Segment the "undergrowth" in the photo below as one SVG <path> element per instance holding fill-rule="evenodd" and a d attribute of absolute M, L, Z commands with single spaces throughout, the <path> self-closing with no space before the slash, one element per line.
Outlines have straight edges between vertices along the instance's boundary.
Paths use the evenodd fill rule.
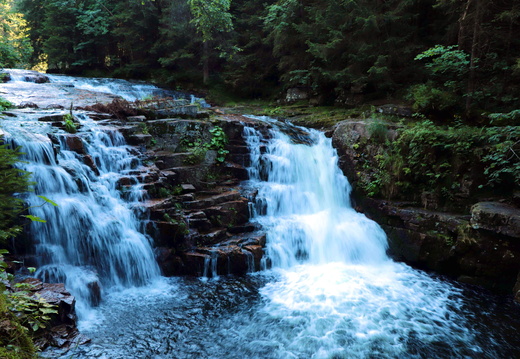
<path fill-rule="evenodd" d="M 376 130 L 377 136 L 373 140 L 380 143 L 374 156 L 368 156 L 361 150 L 364 170 L 371 174 L 360 177 L 360 186 L 368 196 L 380 196 L 388 198 L 409 198 L 426 191 L 435 193 L 445 200 L 451 200 L 455 193 L 482 191 L 510 191 L 520 187 L 520 126 L 484 127 L 474 127 L 460 124 L 453 126 L 436 126 L 433 122 L 426 120 L 415 124 L 403 125 L 398 131 L 397 140 L 381 140 L 382 127 Z M 365 142 L 362 146 L 368 146 Z"/>

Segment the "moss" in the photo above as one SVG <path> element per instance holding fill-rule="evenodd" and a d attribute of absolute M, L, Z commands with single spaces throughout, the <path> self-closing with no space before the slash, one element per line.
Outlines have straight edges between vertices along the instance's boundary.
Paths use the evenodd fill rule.
<path fill-rule="evenodd" d="M 0 358 L 11 359 L 29 359 L 36 358 L 36 351 L 32 340 L 25 330 L 16 319 L 16 318 L 8 309 L 4 292 L 6 287 L 0 283 Z"/>

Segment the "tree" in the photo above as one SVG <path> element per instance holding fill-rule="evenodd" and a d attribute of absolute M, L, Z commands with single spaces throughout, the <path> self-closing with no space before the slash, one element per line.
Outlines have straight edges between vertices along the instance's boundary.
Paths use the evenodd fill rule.
<path fill-rule="evenodd" d="M 188 0 L 192 17 L 192 21 L 202 38 L 203 48 L 203 53 L 202 57 L 203 65 L 203 81 L 206 85 L 209 80 L 209 69 L 210 47 L 209 43 L 215 39 L 218 34 L 230 32 L 233 28 L 232 18 L 229 12 L 231 3 L 231 0 Z M 217 43 L 213 48 L 219 48 Z"/>
<path fill-rule="evenodd" d="M 26 192 L 27 192 L 30 183 L 29 179 L 30 173 L 13 166 L 20 161 L 20 154 L 19 149 L 9 149 L 4 143 L 0 147 L 0 182 L 3 186 L 0 186 L 0 242 L 3 242 L 9 238 L 15 236 L 21 232 L 21 227 L 13 224 L 23 209 L 24 202 L 22 198 L 14 196 Z"/>
<path fill-rule="evenodd" d="M 14 0 L 0 0 L 0 67 L 19 67 L 23 66 L 28 62 L 32 49 L 29 41 L 28 34 L 27 23 L 23 17 L 23 15 L 17 12 L 14 6 Z"/>

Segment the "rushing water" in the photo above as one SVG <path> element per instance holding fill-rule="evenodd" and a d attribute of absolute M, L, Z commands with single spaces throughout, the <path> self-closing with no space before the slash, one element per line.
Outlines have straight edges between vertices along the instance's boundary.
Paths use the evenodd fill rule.
<path fill-rule="evenodd" d="M 59 150 L 56 154 L 50 138 L 36 133 L 40 123 L 28 120 L 17 123 L 10 120 L 3 126 L 8 132 L 6 141 L 13 147 L 21 147 L 24 154 L 20 166 L 31 173 L 35 191 L 28 194 L 26 200 L 30 208 L 30 214 L 45 219 L 46 223 L 32 222 L 30 229 L 38 268 L 36 275 L 47 282 L 64 282 L 66 286 L 77 298 L 77 311 L 81 318 L 85 318 L 90 307 L 98 302 L 105 288 L 123 288 L 147 283 L 160 274 L 151 245 L 151 238 L 143 235 L 138 211 L 134 207 L 135 202 L 142 200 L 142 193 L 139 183 L 129 187 L 123 197 L 117 181 L 140 166 L 140 161 L 134 149 L 126 145 L 123 136 L 114 129 L 98 126 L 86 116 L 79 115 L 81 124 L 86 131 L 72 137 L 81 143 L 83 155 L 69 149 L 70 135 L 57 131 L 54 136 Z M 57 202 L 57 206 L 46 204 L 39 196 L 43 196 Z M 86 165 L 86 156 L 96 167 Z"/>
<path fill-rule="evenodd" d="M 148 286 L 110 293 L 97 311 L 96 319 L 82 321 L 83 332 L 94 340 L 92 344 L 75 348 L 60 357 L 121 359 L 126 358 L 302 358 L 517 358 L 520 354 L 519 321 L 515 316 L 518 308 L 509 300 L 466 288 L 392 261 L 386 255 L 386 238 L 378 225 L 353 210 L 349 203 L 349 183 L 337 167 L 337 156 L 328 139 L 320 133 L 271 123 L 275 128 L 266 136 L 252 128 L 246 128 L 245 134 L 251 150 L 251 179 L 246 185 L 257 189 L 253 219 L 263 226 L 267 233 L 267 250 L 266 263 L 271 269 L 243 277 L 223 276 L 217 279 L 203 280 L 192 278 L 161 278 Z M 55 352 L 46 352 L 48 358 L 61 356 Z"/>
<path fill-rule="evenodd" d="M 155 97 L 166 98 L 186 99 L 193 103 L 197 103 L 203 107 L 209 107 L 205 100 L 184 92 L 171 90 L 159 87 L 155 85 L 141 81 L 130 81 L 121 79 L 105 78 L 94 78 L 70 76 L 59 74 L 45 74 L 51 85 L 90 91 L 94 93 L 105 93 L 121 97 L 128 101 L 132 101 Z M 8 84 L 16 83 L 29 86 L 33 89 L 42 87 L 42 84 L 27 84 L 27 77 L 35 74 L 37 72 L 17 69 L 3 69 L 10 74 L 11 80 Z"/>
<path fill-rule="evenodd" d="M 65 133 L 37 120 L 29 109 L 24 120 L 6 120 L 1 124 L 11 146 L 21 146 L 26 154 L 23 167 L 34 174 L 35 191 L 27 197 L 32 214 L 47 219 L 47 224 L 32 223 L 32 231 L 40 278 L 63 282 L 77 296 L 81 331 L 92 338 L 92 344 L 74 348 L 65 353 L 48 350 L 42 356 L 50 358 L 219 358 L 302 358 L 520 358 L 520 323 L 517 306 L 509 299 L 473 290 L 392 261 L 386 254 L 386 236 L 377 224 L 353 210 L 349 202 L 350 185 L 337 166 L 337 154 L 324 134 L 261 118 L 254 119 L 269 123 L 272 129 L 267 133 L 246 126 L 244 134 L 251 152 L 250 180 L 243 184 L 257 192 L 252 208 L 252 220 L 262 226 L 268 237 L 263 271 L 242 277 L 226 276 L 210 279 L 160 277 L 149 238 L 143 234 L 141 215 L 136 209 L 143 196 L 138 182 L 121 193 L 117 181 L 140 167 L 139 157 L 115 129 L 99 126 L 87 117 L 81 115 L 83 154 L 71 150 Z M 50 80 L 114 92 L 122 91 L 108 81 L 69 78 L 52 75 Z M 42 195 L 58 203 L 57 207 L 46 204 L 36 195 Z M 104 300 L 93 310 L 89 304 L 97 302 L 98 289 Z M 86 164 L 85 156 L 90 156 L 97 170 Z M 54 132 L 54 147 L 47 132 Z"/>

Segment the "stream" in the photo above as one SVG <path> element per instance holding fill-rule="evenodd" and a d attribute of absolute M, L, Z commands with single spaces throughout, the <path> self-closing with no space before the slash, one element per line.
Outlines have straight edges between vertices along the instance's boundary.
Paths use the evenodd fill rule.
<path fill-rule="evenodd" d="M 349 201 L 350 184 L 337 165 L 337 153 L 323 133 L 278 122 L 268 118 L 251 116 L 252 120 L 270 123 L 271 131 L 267 134 L 246 126 L 244 132 L 251 156 L 250 179 L 242 185 L 258 192 L 252 204 L 251 220 L 259 224 L 268 235 L 263 270 L 243 276 L 220 276 L 216 278 L 165 278 L 160 276 L 149 237 L 142 234 L 142 216 L 134 210 L 134 204 L 141 200 L 138 183 L 124 196 L 116 188 L 117 178 L 140 167 L 139 156 L 115 130 L 99 127 L 87 117 L 79 118 L 83 127 L 90 129 L 84 136 L 86 155 L 93 156 L 98 172 L 84 164 L 84 158 L 69 149 L 64 132 L 56 134 L 61 150 L 55 159 L 49 138 L 34 133 L 29 125 L 8 124 L 4 129 L 12 146 L 22 145 L 26 153 L 24 168 L 33 172 L 37 183 L 34 194 L 27 198 L 31 204 L 41 194 L 60 203 L 58 207 L 35 207 L 33 214 L 49 219 L 46 230 L 35 231 L 36 253 L 40 258 L 38 275 L 42 278 L 64 282 L 78 299 L 79 329 L 93 342 L 64 351 L 49 349 L 41 355 L 46 358 L 220 358 L 338 359 L 350 358 L 520 358 L 520 344 L 518 307 L 511 298 L 498 296 L 411 268 L 388 257 L 386 236 L 378 225 L 353 209 Z M 92 307 L 92 292 L 81 289 L 100 282 L 104 292 L 100 306 Z M 38 131 L 45 133 L 45 128 L 36 123 Z"/>

